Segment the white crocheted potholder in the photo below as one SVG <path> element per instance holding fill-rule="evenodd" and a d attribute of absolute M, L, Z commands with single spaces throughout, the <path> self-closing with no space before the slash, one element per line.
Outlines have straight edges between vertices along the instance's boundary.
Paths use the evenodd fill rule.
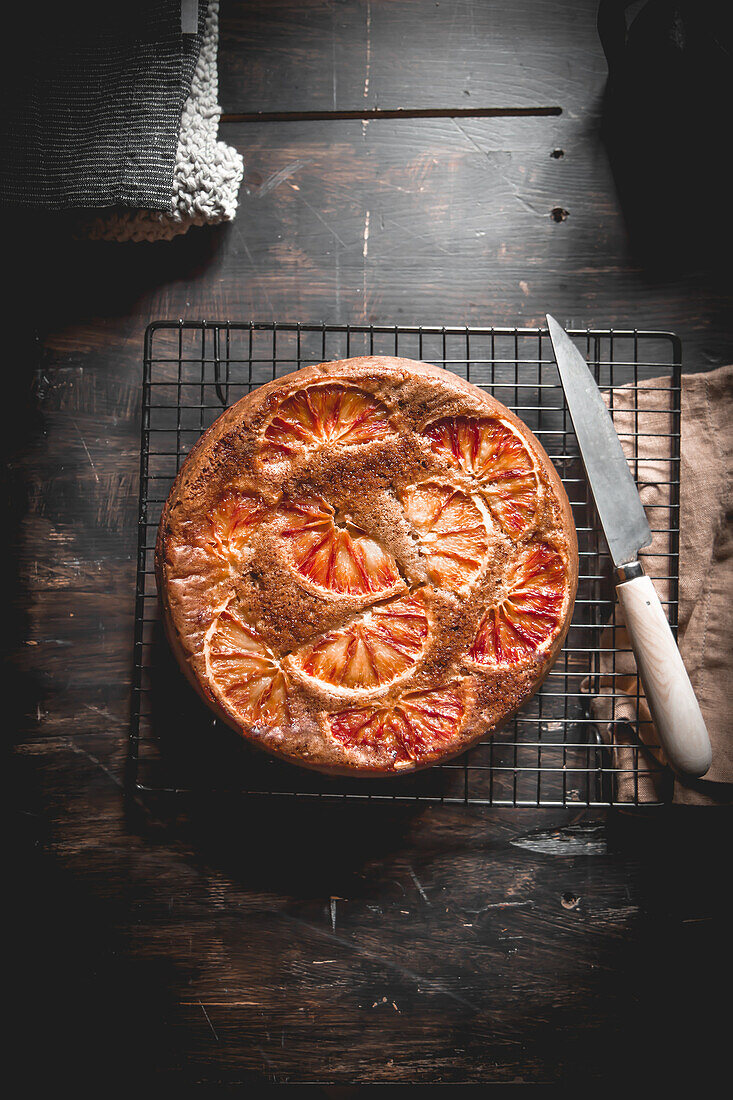
<path fill-rule="evenodd" d="M 192 226 L 210 225 L 232 220 L 237 210 L 237 198 L 244 171 L 243 158 L 235 149 L 217 139 L 221 110 L 218 103 L 217 53 L 219 0 L 210 0 L 199 57 L 192 80 L 191 91 L 183 110 L 173 178 L 172 206 L 170 212 L 130 209 L 93 217 L 81 227 L 83 235 L 95 239 L 123 241 L 153 241 L 170 239 L 185 232 Z"/>

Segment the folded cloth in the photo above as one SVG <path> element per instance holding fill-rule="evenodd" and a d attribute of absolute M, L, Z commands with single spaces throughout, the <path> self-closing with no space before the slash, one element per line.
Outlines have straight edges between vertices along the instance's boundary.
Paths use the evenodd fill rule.
<path fill-rule="evenodd" d="M 235 149 L 217 140 L 219 119 L 217 58 L 218 44 L 218 0 L 209 0 L 200 49 L 188 97 L 183 109 L 172 180 L 172 200 L 167 211 L 118 209 L 80 222 L 78 232 L 94 239 L 132 241 L 169 239 L 186 231 L 193 225 L 211 225 L 233 220 L 237 209 L 237 197 L 244 173 L 243 158 Z"/>
<path fill-rule="evenodd" d="M 731 487 L 733 468 L 733 366 L 682 378 L 679 530 L 678 643 L 709 730 L 713 749 L 713 765 L 704 779 L 690 782 L 674 777 L 674 802 L 710 804 L 733 801 L 733 735 L 727 683 L 733 666 L 733 617 L 730 606 L 733 589 L 733 513 Z M 618 604 L 601 640 L 600 674 L 597 681 L 586 681 L 586 689 L 599 691 L 590 706 L 604 740 L 612 747 L 618 800 L 644 802 L 662 800 L 672 777 L 664 765 L 664 757 L 638 680 L 636 666 Z M 624 451 L 634 464 L 637 483 L 654 534 L 651 546 L 639 555 L 664 604 L 670 600 L 670 565 L 674 565 L 674 547 L 667 532 L 673 527 L 675 506 L 671 484 L 676 480 L 672 452 L 675 423 L 670 390 L 663 380 L 656 379 L 614 389 L 608 397 Z M 642 745 L 635 739 L 633 727 L 637 728 Z"/>
<path fill-rule="evenodd" d="M 233 218 L 243 171 L 241 156 L 215 139 L 220 115 L 217 100 L 216 56 L 218 39 L 218 2 L 169 0 L 137 0 L 122 6 L 76 3 L 57 6 L 44 16 L 43 34 L 39 34 L 23 13 L 14 12 L 14 37 L 24 42 L 23 67 L 0 79 L 6 86 L 0 136 L 5 155 L 0 166 L 0 204 L 31 208 L 84 211 L 78 223 L 81 233 L 112 239 L 156 239 L 184 232 L 189 226 Z M 105 210 L 101 217 L 90 216 L 89 210 Z"/>

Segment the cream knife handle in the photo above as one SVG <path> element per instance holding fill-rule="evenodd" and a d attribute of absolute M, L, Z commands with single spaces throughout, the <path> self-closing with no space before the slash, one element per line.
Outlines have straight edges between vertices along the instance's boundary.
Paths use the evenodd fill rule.
<path fill-rule="evenodd" d="M 701 777 L 708 771 L 712 760 L 711 744 L 701 711 L 657 593 L 650 578 L 642 574 L 619 584 L 616 589 L 647 701 L 661 744 L 673 769 L 681 775 Z"/>

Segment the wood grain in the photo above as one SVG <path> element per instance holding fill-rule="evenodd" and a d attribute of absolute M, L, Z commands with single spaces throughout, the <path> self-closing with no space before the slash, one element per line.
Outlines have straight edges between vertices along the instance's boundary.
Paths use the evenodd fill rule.
<path fill-rule="evenodd" d="M 304 5 L 289 0 L 257 1 L 228 4 L 222 23 L 220 89 L 223 112 L 330 110 L 335 111 L 381 108 L 533 108 L 559 105 L 566 111 L 587 104 L 589 87 L 601 89 L 606 69 L 596 32 L 596 4 L 591 0 L 575 3 L 570 0 L 541 4 L 528 0 L 493 0 L 483 3 L 425 3 L 418 0 L 320 0 Z"/>
<path fill-rule="evenodd" d="M 229 124 L 223 135 L 244 154 L 248 169 L 238 215 L 233 224 L 146 249 L 70 241 L 55 225 L 55 240 L 41 237 L 45 264 L 32 275 L 35 288 L 47 302 L 48 348 L 101 363 L 112 347 L 137 356 L 146 319 L 208 316 L 219 319 L 397 323 L 539 324 L 548 310 L 569 326 L 670 328 L 682 337 L 687 369 L 702 370 L 730 360 L 733 350 L 727 319 L 731 276 L 689 270 L 654 281 L 632 258 L 621 211 L 615 206 L 612 176 L 600 143 L 588 135 L 585 125 L 565 119 L 509 119 Z"/>

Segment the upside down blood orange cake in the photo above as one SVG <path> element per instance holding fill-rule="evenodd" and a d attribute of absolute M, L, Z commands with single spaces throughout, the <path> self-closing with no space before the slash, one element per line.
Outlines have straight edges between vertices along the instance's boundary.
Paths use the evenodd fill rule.
<path fill-rule="evenodd" d="M 312 366 L 260 387 L 225 412 L 202 437 L 181 469 L 162 514 L 156 553 L 157 578 L 168 635 L 185 673 L 216 714 L 252 742 L 289 761 L 332 773 L 398 774 L 446 760 L 496 728 L 534 693 L 551 667 L 567 632 L 577 585 L 577 541 L 567 497 L 549 458 L 527 427 L 505 407 L 479 389 L 444 370 L 403 359 L 366 357 Z"/>

